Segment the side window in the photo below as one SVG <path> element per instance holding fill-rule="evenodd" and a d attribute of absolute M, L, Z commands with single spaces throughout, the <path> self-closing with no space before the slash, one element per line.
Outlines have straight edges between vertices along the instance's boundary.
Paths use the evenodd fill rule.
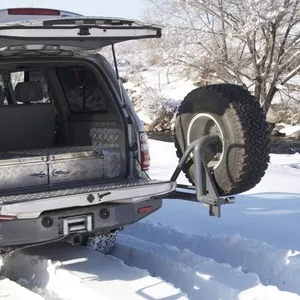
<path fill-rule="evenodd" d="M 8 105 L 7 96 L 7 89 L 5 83 L 3 74 L 0 74 L 0 106 L 7 105 Z"/>
<path fill-rule="evenodd" d="M 24 73 L 23 71 L 21 72 L 14 72 L 10 74 L 11 82 L 13 89 L 14 91 L 16 87 L 19 82 L 24 82 Z"/>
<path fill-rule="evenodd" d="M 18 83 L 24 82 L 27 81 L 38 81 L 41 85 L 43 89 L 43 99 L 34 103 L 51 103 L 51 99 L 48 85 L 43 75 L 40 71 L 37 71 L 33 70 L 35 71 L 31 71 L 25 72 L 24 71 L 18 72 L 14 72 L 10 75 L 12 87 L 14 91 Z"/>
<path fill-rule="evenodd" d="M 107 111 L 107 102 L 102 88 L 99 82 L 93 72 L 88 69 L 84 67 L 79 66 L 77 67 L 61 67 L 56 69 L 57 74 L 63 88 L 68 104 L 70 111 L 74 113 L 95 112 Z"/>

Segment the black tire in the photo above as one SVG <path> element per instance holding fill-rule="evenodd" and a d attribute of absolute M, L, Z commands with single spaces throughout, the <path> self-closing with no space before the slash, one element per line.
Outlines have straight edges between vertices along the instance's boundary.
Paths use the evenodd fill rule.
<path fill-rule="evenodd" d="M 217 166 L 211 171 L 219 192 L 221 196 L 237 194 L 247 191 L 251 189 L 260 182 L 268 166 L 270 147 L 268 128 L 264 111 L 260 106 L 257 100 L 248 91 L 237 85 L 223 84 L 217 84 L 198 88 L 189 93 L 184 100 L 179 108 L 175 125 L 175 145 L 177 149 L 177 155 L 180 160 L 188 145 L 187 131 L 192 125 L 196 115 L 200 113 L 204 113 L 212 117 L 217 123 L 222 132 L 223 142 L 222 150 L 223 155 Z M 183 171 L 191 183 L 194 185 L 195 171 L 192 157 L 187 163 Z M 203 129 L 199 128 L 197 139 L 204 135 Z M 193 127 L 194 133 L 197 128 Z"/>
<path fill-rule="evenodd" d="M 102 254 L 106 255 L 110 253 L 114 247 L 116 242 L 116 239 L 118 231 L 116 231 L 106 234 L 93 234 L 84 238 L 82 244 L 92 250 L 94 250 L 101 253 Z"/>

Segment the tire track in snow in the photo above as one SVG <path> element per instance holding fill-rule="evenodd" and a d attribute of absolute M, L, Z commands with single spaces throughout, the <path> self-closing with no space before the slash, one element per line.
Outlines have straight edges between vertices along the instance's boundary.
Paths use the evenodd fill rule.
<path fill-rule="evenodd" d="M 211 235 L 193 235 L 181 232 L 174 228 L 159 224 L 155 224 L 140 222 L 125 229 L 123 233 L 136 237 L 145 241 L 161 245 L 162 244 L 173 245 L 182 251 L 187 249 L 198 255 L 213 259 L 219 263 L 225 263 L 229 264 L 233 267 L 240 267 L 244 273 L 256 273 L 263 285 L 275 285 L 281 290 L 300 294 L 300 287 L 299 283 L 300 273 L 300 252 L 290 250 L 278 249 L 264 242 L 243 238 L 239 235 L 235 235 L 231 237 Z"/>
<path fill-rule="evenodd" d="M 153 299 L 183 300 L 188 298 L 179 290 L 172 285 L 158 278 L 153 278 L 147 271 L 127 266 L 121 261 L 115 257 L 102 255 L 85 247 L 75 247 L 64 243 L 60 243 L 29 249 L 23 252 L 17 252 L 8 257 L 4 261 L 3 270 L 4 274 L 12 280 L 17 281 L 22 280 L 31 289 L 38 292 L 48 300 L 80 300 L 84 299 L 95 300 L 120 299 L 128 299 L 133 300 L 140 299 L 155 300 Z"/>
<path fill-rule="evenodd" d="M 202 299 L 207 300 L 219 299 L 228 300 L 238 300 L 255 299 L 259 300 L 272 299 L 300 299 L 299 295 L 281 291 L 276 287 L 272 286 L 265 286 L 261 284 L 256 274 L 246 274 L 242 272 L 240 268 L 233 268 L 227 264 L 220 264 L 211 259 L 206 258 L 199 256 L 188 250 L 179 250 L 174 246 L 160 245 L 143 241 L 129 235 L 125 235 L 119 234 L 118 241 L 116 247 L 111 253 L 131 266 L 146 269 L 154 276 L 159 276 L 175 285 L 188 295 L 189 299 L 194 300 Z"/>

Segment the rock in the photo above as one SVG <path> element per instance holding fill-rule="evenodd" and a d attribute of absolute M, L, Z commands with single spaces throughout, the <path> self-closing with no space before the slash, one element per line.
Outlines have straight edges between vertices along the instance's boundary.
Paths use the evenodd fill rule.
<path fill-rule="evenodd" d="M 285 128 L 285 126 L 281 124 L 277 124 L 275 127 L 275 129 L 277 129 L 279 131 Z"/>
<path fill-rule="evenodd" d="M 285 135 L 285 134 L 280 132 L 279 130 L 275 128 L 276 129 L 273 129 L 272 133 L 271 131 L 271 136 L 276 137 L 284 137 Z"/>
<path fill-rule="evenodd" d="M 156 126 L 155 128 L 158 132 L 162 132 L 163 130 L 164 129 L 160 126 Z"/>
<path fill-rule="evenodd" d="M 290 138 L 294 138 L 295 139 L 300 140 L 300 130 L 299 130 L 295 132 L 291 135 L 290 134 Z"/>

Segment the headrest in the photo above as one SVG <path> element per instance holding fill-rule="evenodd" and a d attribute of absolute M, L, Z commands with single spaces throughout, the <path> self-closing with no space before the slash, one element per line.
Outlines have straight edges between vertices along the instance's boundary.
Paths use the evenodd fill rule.
<path fill-rule="evenodd" d="M 22 82 L 17 84 L 15 90 L 16 98 L 17 102 L 26 103 L 34 102 L 39 101 L 43 99 L 43 92 L 42 85 L 37 81 L 33 81 L 31 82 Z"/>

